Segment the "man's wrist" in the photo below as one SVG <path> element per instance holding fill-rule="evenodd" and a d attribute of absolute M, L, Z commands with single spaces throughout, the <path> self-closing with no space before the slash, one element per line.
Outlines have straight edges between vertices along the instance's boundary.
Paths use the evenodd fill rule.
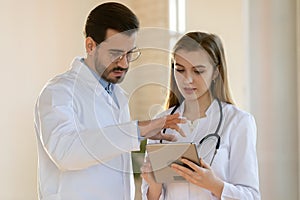
<path fill-rule="evenodd" d="M 145 139 L 145 137 L 141 135 L 141 131 L 139 125 L 139 121 L 137 121 L 137 128 L 138 138 L 139 142 Z"/>
<path fill-rule="evenodd" d="M 139 133 L 138 133 L 140 137 L 145 138 L 146 138 L 147 133 L 148 131 L 147 132 L 147 127 L 150 127 L 147 125 L 149 125 L 151 121 L 138 121 L 137 124 Z"/>

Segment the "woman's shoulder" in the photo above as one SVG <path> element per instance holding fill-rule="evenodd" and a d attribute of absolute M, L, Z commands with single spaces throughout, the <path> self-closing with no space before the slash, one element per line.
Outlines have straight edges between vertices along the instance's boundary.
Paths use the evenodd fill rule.
<path fill-rule="evenodd" d="M 227 118 L 232 118 L 236 119 L 249 118 L 253 119 L 254 118 L 252 114 L 249 112 L 238 107 L 238 106 L 224 102 L 222 102 L 223 112 L 223 114 L 227 116 Z"/>
<path fill-rule="evenodd" d="M 223 105 L 224 125 L 230 134 L 229 134 L 231 139 L 238 138 L 242 137 L 243 140 L 246 137 L 248 137 L 255 138 L 251 141 L 255 141 L 257 129 L 256 126 L 256 122 L 254 117 L 251 113 L 244 110 L 235 105 L 224 103 Z M 235 137 L 238 135 L 240 137 Z"/>

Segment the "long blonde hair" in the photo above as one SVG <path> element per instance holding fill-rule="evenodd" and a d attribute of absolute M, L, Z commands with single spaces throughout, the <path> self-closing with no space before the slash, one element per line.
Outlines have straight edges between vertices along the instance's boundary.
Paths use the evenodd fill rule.
<path fill-rule="evenodd" d="M 173 58 L 178 50 L 195 51 L 202 49 L 206 51 L 210 57 L 213 62 L 215 70 L 219 70 L 219 75 L 213 80 L 210 86 L 210 91 L 213 98 L 217 98 L 221 101 L 226 102 L 230 104 L 234 104 L 230 91 L 229 86 L 227 74 L 227 69 L 225 57 L 224 50 L 222 43 L 220 39 L 217 35 L 201 32 L 189 32 L 179 39 L 175 45 L 172 52 Z M 175 81 L 174 72 L 174 63 L 172 59 L 171 65 L 170 89 L 168 99 L 167 97 L 166 107 L 169 108 L 180 105 L 184 99 L 179 90 Z"/>

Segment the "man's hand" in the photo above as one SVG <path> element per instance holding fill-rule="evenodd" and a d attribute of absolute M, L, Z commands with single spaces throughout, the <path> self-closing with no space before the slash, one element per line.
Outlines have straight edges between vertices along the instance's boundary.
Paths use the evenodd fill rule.
<path fill-rule="evenodd" d="M 167 134 L 163 134 L 162 135 L 161 130 L 165 128 L 169 128 L 177 131 L 181 136 L 185 137 L 185 135 L 181 128 L 177 125 L 186 122 L 186 120 L 179 118 L 179 113 L 176 113 L 176 114 L 164 116 L 164 117 L 152 120 L 143 121 L 139 121 L 138 124 L 140 131 L 141 136 L 151 139 L 156 140 L 162 140 L 173 141 L 176 139 L 174 135 Z"/>

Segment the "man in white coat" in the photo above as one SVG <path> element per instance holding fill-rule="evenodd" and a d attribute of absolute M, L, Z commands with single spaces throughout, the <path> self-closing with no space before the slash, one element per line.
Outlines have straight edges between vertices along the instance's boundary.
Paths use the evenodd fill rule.
<path fill-rule="evenodd" d="M 92 10 L 87 19 L 85 27 L 85 46 L 87 54 L 86 58 L 77 57 L 73 60 L 70 70 L 55 77 L 46 84 L 38 98 L 35 110 L 35 126 L 38 143 L 38 176 L 39 200 L 127 200 L 134 199 L 134 190 L 132 166 L 130 151 L 139 150 L 139 141 L 143 138 L 174 140 L 173 135 L 160 135 L 160 130 L 164 128 L 171 128 L 181 132 L 178 124 L 183 122 L 177 115 L 170 115 L 150 121 L 131 121 L 129 111 L 128 100 L 125 93 L 118 85 L 124 78 L 129 66 L 129 62 L 136 60 L 141 54 L 135 45 L 136 35 L 139 25 L 137 17 L 126 7 L 118 3 L 104 3 Z"/>

